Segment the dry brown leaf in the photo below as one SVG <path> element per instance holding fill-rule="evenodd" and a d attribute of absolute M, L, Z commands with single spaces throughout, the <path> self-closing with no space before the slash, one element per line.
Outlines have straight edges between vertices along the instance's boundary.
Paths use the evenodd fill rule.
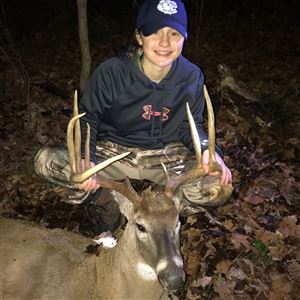
<path fill-rule="evenodd" d="M 205 243 L 205 245 L 207 248 L 207 250 L 203 258 L 204 259 L 205 259 L 210 256 L 214 256 L 216 252 L 216 249 L 213 244 L 213 240 L 209 240 L 209 241 Z"/>
<path fill-rule="evenodd" d="M 198 274 L 201 262 L 198 251 L 196 250 L 194 251 L 189 251 L 188 255 L 185 261 L 185 269 L 187 274 L 193 277 L 194 277 Z"/>
<path fill-rule="evenodd" d="M 226 219 L 223 224 L 224 224 L 224 227 L 231 232 L 235 230 L 237 226 L 235 225 L 231 219 Z"/>
<path fill-rule="evenodd" d="M 195 224 L 198 220 L 198 218 L 196 216 L 192 215 L 193 216 L 188 216 L 187 219 L 187 223 L 191 225 Z"/>
<path fill-rule="evenodd" d="M 201 294 L 201 293 L 200 289 L 202 288 L 196 287 L 190 287 L 187 291 L 187 292 L 184 299 L 187 300 L 202 300 L 203 298 Z"/>
<path fill-rule="evenodd" d="M 21 179 L 22 181 L 22 175 L 16 174 L 13 175 L 8 178 L 8 180 L 11 184 L 15 184 L 19 182 Z"/>
<path fill-rule="evenodd" d="M 279 297 L 277 298 L 269 298 L 272 299 L 287 299 L 288 295 L 291 291 L 292 289 L 292 285 L 290 281 L 287 278 L 285 274 L 271 274 L 271 280 L 272 294 L 273 296 L 271 297 Z"/>
<path fill-rule="evenodd" d="M 289 250 L 286 245 L 283 239 L 282 240 L 282 235 L 278 234 L 273 234 L 272 239 L 270 242 L 269 246 L 268 244 L 269 256 L 270 254 L 273 258 L 273 260 L 280 260 L 284 258 L 289 252 Z"/>
<path fill-rule="evenodd" d="M 198 279 L 193 281 L 191 285 L 192 286 L 199 287 L 200 285 L 203 289 L 204 288 L 210 284 L 212 280 L 212 277 L 206 276 L 204 276 Z"/>
<path fill-rule="evenodd" d="M 216 266 L 216 270 L 215 273 L 227 274 L 228 271 L 232 264 L 232 262 L 228 260 L 224 260 L 220 261 Z"/>
<path fill-rule="evenodd" d="M 255 233 L 256 240 L 258 240 L 265 244 L 266 245 L 268 245 L 274 234 L 274 233 L 263 229 L 259 229 L 254 231 Z"/>
<path fill-rule="evenodd" d="M 254 205 L 257 205 L 262 203 L 267 200 L 266 197 L 259 195 L 255 195 L 256 191 L 252 191 L 248 193 L 247 197 L 244 198 L 244 202 L 245 201 Z"/>
<path fill-rule="evenodd" d="M 300 264 L 296 261 L 292 261 L 288 266 L 288 272 L 291 277 L 296 283 L 300 283 Z"/>
<path fill-rule="evenodd" d="M 250 273 L 251 277 L 254 275 L 254 265 L 252 261 L 250 259 L 246 258 L 243 258 L 239 260 L 238 259 L 239 265 L 243 266 L 244 269 L 248 268 L 248 272 L 246 273 Z"/>
<path fill-rule="evenodd" d="M 223 277 L 219 277 L 215 283 L 214 285 L 214 289 L 219 295 L 221 299 L 232 300 L 234 299 L 234 297 L 231 290 L 228 285 L 226 281 Z"/>
<path fill-rule="evenodd" d="M 269 178 L 259 177 L 252 182 L 251 186 L 248 187 L 248 190 L 244 199 L 244 201 L 245 201 L 254 205 L 260 204 L 270 199 L 273 200 L 275 197 L 277 191 L 276 190 L 276 183 L 269 180 Z"/>
<path fill-rule="evenodd" d="M 247 278 L 247 276 L 241 268 L 239 268 L 231 267 L 229 271 L 226 276 L 229 280 L 235 280 L 233 279 L 243 280 Z"/>
<path fill-rule="evenodd" d="M 250 216 L 245 216 L 245 221 L 248 225 L 250 227 L 255 230 L 262 229 L 262 227 Z"/>
<path fill-rule="evenodd" d="M 191 247 L 197 247 L 202 240 L 202 230 L 197 228 L 192 227 L 187 230 L 186 229 L 187 239 L 188 241 L 191 245 Z"/>
<path fill-rule="evenodd" d="M 290 216 L 284 217 L 279 225 L 279 229 L 278 230 L 286 237 L 292 236 L 293 237 L 300 238 L 300 225 L 297 225 L 297 216 L 295 215 Z"/>
<path fill-rule="evenodd" d="M 246 235 L 241 234 L 237 233 L 233 233 L 231 239 L 232 244 L 233 244 L 235 249 L 240 249 L 242 245 L 243 246 L 246 248 L 246 252 L 250 247 L 250 244 L 248 240 L 248 236 Z"/>

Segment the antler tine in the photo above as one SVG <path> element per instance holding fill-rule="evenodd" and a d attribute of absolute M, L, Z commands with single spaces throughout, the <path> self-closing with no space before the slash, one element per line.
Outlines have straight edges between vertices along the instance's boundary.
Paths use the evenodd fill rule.
<path fill-rule="evenodd" d="M 135 190 L 132 186 L 128 177 L 127 176 L 123 182 L 119 182 L 107 179 L 101 179 L 100 184 L 102 187 L 113 190 L 118 192 L 124 196 L 130 201 L 135 204 L 139 203 L 142 199 L 142 198 Z"/>
<path fill-rule="evenodd" d="M 78 115 L 73 117 L 69 122 L 67 130 L 67 143 L 69 158 L 70 163 L 71 167 L 72 174 L 74 174 L 78 172 L 76 160 L 76 155 L 74 141 L 74 128 L 76 121 L 80 118 L 86 114 L 84 113 Z"/>
<path fill-rule="evenodd" d="M 90 126 L 87 122 L 86 126 L 87 126 L 86 140 L 85 145 L 85 159 L 84 161 L 85 165 L 85 169 L 90 169 L 91 165 L 90 160 Z"/>
<path fill-rule="evenodd" d="M 79 173 L 75 173 L 71 175 L 71 181 L 74 183 L 81 183 L 83 182 L 93 175 L 97 173 L 111 164 L 125 157 L 130 154 L 130 152 L 126 152 L 108 159 L 101 163 L 100 163 L 89 169 Z M 101 179 L 100 184 L 100 185 L 104 187 Z"/>
<path fill-rule="evenodd" d="M 215 139 L 216 141 L 215 134 L 215 119 L 211 100 L 209 94 L 207 90 L 206 85 L 204 85 L 204 97 L 206 102 L 208 118 L 208 136 L 209 142 L 208 140 L 209 160 L 209 170 L 212 171 L 221 171 L 219 165 L 216 161 L 215 152 Z"/>
<path fill-rule="evenodd" d="M 188 101 L 186 104 L 187 114 L 190 126 L 192 139 L 194 144 L 195 156 L 196 154 L 197 167 L 201 167 L 202 165 L 202 160 L 201 145 L 200 138 L 191 112 L 189 106 Z"/>
<path fill-rule="evenodd" d="M 80 121 L 77 119 L 75 123 L 75 152 L 76 168 L 77 172 L 80 172 L 82 168 L 81 167 L 81 147 L 80 149 L 81 141 L 81 136 Z M 76 116 L 79 114 L 78 103 L 78 97 L 77 90 L 75 90 L 74 96 L 74 100 L 73 115 Z"/>

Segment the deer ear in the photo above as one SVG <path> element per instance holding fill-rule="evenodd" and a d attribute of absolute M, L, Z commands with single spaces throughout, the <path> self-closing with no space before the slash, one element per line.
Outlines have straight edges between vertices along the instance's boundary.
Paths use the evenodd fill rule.
<path fill-rule="evenodd" d="M 134 207 L 133 203 L 129 200 L 123 195 L 122 194 L 115 191 L 111 191 L 112 194 L 114 199 L 119 205 L 120 210 L 123 215 L 129 220 L 130 219 L 133 212 Z"/>

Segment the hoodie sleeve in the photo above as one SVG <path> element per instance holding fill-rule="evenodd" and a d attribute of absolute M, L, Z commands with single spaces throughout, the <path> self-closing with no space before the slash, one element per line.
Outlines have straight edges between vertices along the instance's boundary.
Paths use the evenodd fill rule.
<path fill-rule="evenodd" d="M 208 147 L 208 137 L 203 127 L 203 114 L 205 106 L 204 94 L 203 87 L 204 83 L 204 79 L 203 74 L 199 81 L 197 93 L 196 97 L 192 97 L 191 95 L 187 95 L 187 100 L 197 128 L 200 140 L 202 154 Z M 193 152 L 195 152 L 192 137 L 190 132 L 190 128 L 187 116 L 180 125 L 178 129 L 178 135 L 182 142 L 187 148 Z M 216 144 L 216 152 L 223 158 L 223 154 L 221 148 Z"/>
<path fill-rule="evenodd" d="M 107 71 L 103 64 L 102 64 L 95 70 L 90 78 L 87 83 L 86 87 L 82 96 L 80 100 L 79 107 L 80 113 L 84 112 L 87 114 L 80 119 L 81 129 L 81 149 L 82 157 L 84 157 L 84 148 L 86 137 L 86 133 L 87 123 L 89 124 L 91 129 L 90 150 L 91 161 L 97 164 L 96 154 L 95 156 L 96 149 L 98 129 L 102 121 L 105 110 L 111 106 L 112 100 L 113 87 L 111 83 L 111 77 L 110 72 Z"/>

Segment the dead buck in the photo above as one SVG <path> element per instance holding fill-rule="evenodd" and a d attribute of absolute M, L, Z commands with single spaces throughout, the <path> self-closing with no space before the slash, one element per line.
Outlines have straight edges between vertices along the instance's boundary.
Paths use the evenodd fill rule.
<path fill-rule="evenodd" d="M 198 163 L 195 169 L 175 178 L 169 178 L 166 169 L 167 182 L 163 191 L 158 191 L 147 189 L 140 194 L 135 191 L 128 180 L 121 182 L 101 179 L 99 182 L 102 187 L 112 190 L 115 199 L 119 204 L 121 211 L 126 217 L 128 221 L 120 239 L 114 248 L 101 250 L 99 256 L 86 254 L 85 249 L 90 243 L 89 239 L 76 234 L 58 229 L 52 230 L 47 229 L 21 221 L 6 219 L 1 219 L 1 269 L 2 295 L 3 299 L 30 299 L 65 300 L 78 299 L 140 299 L 168 299 L 168 293 L 183 287 L 185 280 L 185 275 L 179 242 L 180 228 L 179 216 L 180 200 L 174 194 L 178 186 L 186 181 L 196 177 L 207 176 L 201 165 L 201 155 L 200 146 L 197 135 L 193 134 Z M 76 124 L 83 114 L 79 115 L 75 104 L 74 115 L 68 126 L 68 147 L 72 172 L 71 181 L 75 183 L 82 182 L 112 162 L 111 160 L 102 163 L 86 171 L 81 172 L 80 165 L 80 129 Z M 205 90 L 209 115 L 210 163 L 210 170 L 219 170 L 214 157 L 214 126 L 212 106 Z M 231 193 L 231 187 L 212 186 L 212 197 L 229 197 Z M 87 137 L 86 152 L 86 169 L 89 165 L 88 139 Z M 196 130 L 188 108 L 188 114 L 193 132 Z M 113 160 L 121 159 L 129 153 L 125 153 Z M 75 125 L 75 139 L 73 135 Z"/>

